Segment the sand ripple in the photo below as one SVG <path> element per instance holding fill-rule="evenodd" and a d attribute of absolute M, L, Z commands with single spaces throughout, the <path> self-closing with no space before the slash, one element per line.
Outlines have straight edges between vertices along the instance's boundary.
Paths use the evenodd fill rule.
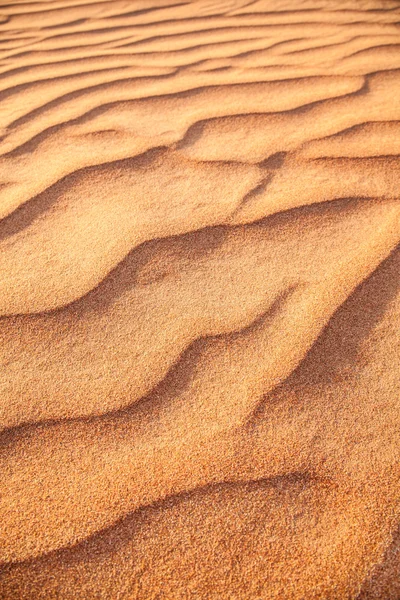
<path fill-rule="evenodd" d="M 249 599 L 394 600 L 398 599 L 400 496 L 399 460 L 400 284 L 400 6 L 398 0 L 246 0 L 20 1 L 0 6 L 0 474 L 0 597 L 6 599 Z"/>

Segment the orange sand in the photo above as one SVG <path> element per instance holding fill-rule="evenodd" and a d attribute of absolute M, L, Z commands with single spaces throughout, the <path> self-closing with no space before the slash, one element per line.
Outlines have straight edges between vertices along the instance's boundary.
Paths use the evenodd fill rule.
<path fill-rule="evenodd" d="M 0 3 L 0 600 L 400 600 L 400 4 L 399 0 L 9 0 Z"/>

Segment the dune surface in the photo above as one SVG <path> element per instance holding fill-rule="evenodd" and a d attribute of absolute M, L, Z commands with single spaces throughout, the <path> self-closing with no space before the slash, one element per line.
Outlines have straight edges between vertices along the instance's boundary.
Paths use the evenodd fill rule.
<path fill-rule="evenodd" d="M 8 0 L 0 5 L 0 594 L 1 600 L 177 600 L 181 599 L 272 600 L 398 600 L 400 568 L 400 68 L 400 2 L 396 0 Z"/>

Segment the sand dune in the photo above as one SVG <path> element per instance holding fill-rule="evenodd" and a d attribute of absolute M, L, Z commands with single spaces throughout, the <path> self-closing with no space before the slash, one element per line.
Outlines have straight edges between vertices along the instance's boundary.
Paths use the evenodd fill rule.
<path fill-rule="evenodd" d="M 0 428 L 40 419 L 54 419 L 95 414 L 119 408 L 138 400 L 163 378 L 185 349 L 197 339 L 243 329 L 269 309 L 282 296 L 293 290 L 299 297 L 299 316 L 296 309 L 288 315 L 305 328 L 297 345 L 292 339 L 297 333 L 290 330 L 289 346 L 294 346 L 301 359 L 315 335 L 313 320 L 317 318 L 317 334 L 342 299 L 342 295 L 360 282 L 399 242 L 400 207 L 397 201 L 377 203 L 368 200 L 360 203 L 346 201 L 330 206 L 320 205 L 294 218 L 290 212 L 251 226 L 209 229 L 200 233 L 149 244 L 131 254 L 95 291 L 68 307 L 51 313 L 4 318 L 0 320 L 2 377 L 0 383 L 1 395 Z M 284 360 L 277 364 L 277 380 L 289 369 Z M 309 314 L 303 323 L 302 303 Z M 287 335 L 289 324 L 280 332 Z M 283 352 L 279 343 L 274 352 Z M 339 296 L 335 298 L 332 287 Z"/>
<path fill-rule="evenodd" d="M 159 0 L 44 0 L 14 1 L 0 6 L 0 468 L 0 599 L 248 599 L 394 600 L 398 598 L 399 459 L 400 285 L 400 3 L 396 0 Z"/>

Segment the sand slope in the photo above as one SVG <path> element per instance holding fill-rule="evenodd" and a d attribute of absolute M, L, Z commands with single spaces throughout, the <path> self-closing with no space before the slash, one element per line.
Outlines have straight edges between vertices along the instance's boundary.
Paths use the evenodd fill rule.
<path fill-rule="evenodd" d="M 0 5 L 0 576 L 0 599 L 285 599 L 357 600 L 398 598 L 400 414 L 400 3 L 395 0 L 137 0 L 133 1 L 21 0 Z"/>

